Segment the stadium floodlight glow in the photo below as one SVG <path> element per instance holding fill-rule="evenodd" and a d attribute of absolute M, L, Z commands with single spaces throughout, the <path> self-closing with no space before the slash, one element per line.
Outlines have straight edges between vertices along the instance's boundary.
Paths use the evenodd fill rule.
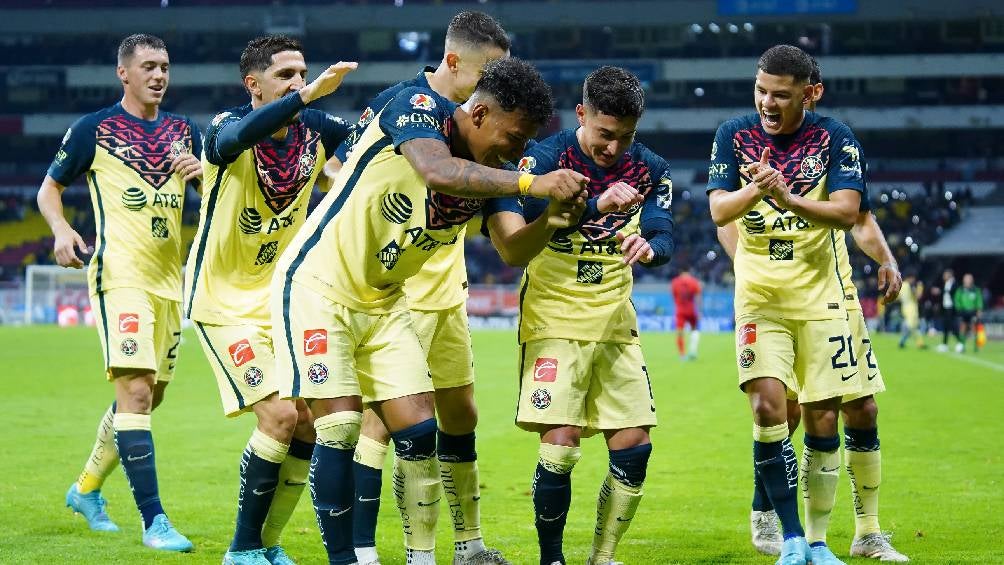
<path fill-rule="evenodd" d="M 907 236 L 904 241 L 907 246 L 909 246 L 913 244 L 914 242 L 913 238 L 911 236 Z"/>
<path fill-rule="evenodd" d="M 917 253 L 919 250 L 919 245 L 915 243 L 910 246 L 910 249 L 913 253 Z"/>
<path fill-rule="evenodd" d="M 701 87 L 696 87 L 694 90 L 694 95 L 698 97 L 703 97 L 705 93 L 705 90 Z"/>
<path fill-rule="evenodd" d="M 914 225 L 918 225 L 920 221 L 920 219 L 918 215 L 913 215 L 911 219 L 911 221 Z"/>
<path fill-rule="evenodd" d="M 754 26 L 753 24 L 749 22 L 744 22 L 743 27 L 744 31 L 749 32 L 753 32 L 754 30 Z"/>
<path fill-rule="evenodd" d="M 951 201 L 953 197 L 953 193 L 950 191 L 946 191 L 944 194 L 945 199 Z"/>
<path fill-rule="evenodd" d="M 709 250 L 706 255 L 707 260 L 710 261 L 714 261 L 717 257 L 717 252 L 713 250 Z"/>
<path fill-rule="evenodd" d="M 887 194 L 883 193 L 880 197 L 879 199 L 881 203 L 885 204 L 886 203 L 889 201 L 889 197 Z"/>
<path fill-rule="evenodd" d="M 898 190 L 894 189 L 891 194 L 892 198 L 894 199 L 898 199 L 900 194 Z"/>
<path fill-rule="evenodd" d="M 708 24 L 708 29 L 713 33 L 718 34 L 720 31 L 720 26 L 714 22 L 712 22 Z"/>
<path fill-rule="evenodd" d="M 734 34 L 738 33 L 739 29 L 737 25 L 730 23 L 726 26 L 729 32 Z"/>
<path fill-rule="evenodd" d="M 695 34 L 699 34 L 703 33 L 703 27 L 699 24 L 695 23 L 690 26 L 690 31 Z"/>

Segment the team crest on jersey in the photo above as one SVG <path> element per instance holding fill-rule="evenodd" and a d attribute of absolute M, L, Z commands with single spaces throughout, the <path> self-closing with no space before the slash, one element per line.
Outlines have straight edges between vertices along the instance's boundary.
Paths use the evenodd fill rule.
<path fill-rule="evenodd" d="M 137 187 L 128 187 L 123 193 L 121 200 L 126 209 L 133 211 L 140 211 L 147 203 L 147 198 L 145 192 L 141 189 Z"/>
<path fill-rule="evenodd" d="M 481 209 L 484 203 L 483 199 L 466 198 L 449 195 L 429 189 L 427 199 L 427 229 L 443 229 L 464 224 L 476 215 Z"/>
<path fill-rule="evenodd" d="M 525 156 L 520 159 L 518 166 L 519 171 L 525 173 L 530 173 L 537 165 L 536 159 L 532 156 Z"/>
<path fill-rule="evenodd" d="M 254 146 L 253 153 L 259 188 L 266 204 L 275 214 L 279 214 L 295 201 L 310 180 L 314 171 L 320 140 L 320 134 L 306 127 L 301 121 L 288 127 L 287 137 L 281 148 L 269 139 L 260 142 Z"/>
<path fill-rule="evenodd" d="M 327 353 L 328 334 L 325 329 L 304 330 L 303 345 L 304 355 L 308 356 Z"/>
<path fill-rule="evenodd" d="M 258 367 L 252 366 L 247 369 L 244 374 L 244 380 L 248 386 L 254 388 L 261 384 L 263 380 L 263 372 Z"/>
<path fill-rule="evenodd" d="M 742 222 L 749 234 L 764 234 L 766 227 L 766 222 L 764 216 L 759 211 L 751 210 L 742 218 Z"/>
<path fill-rule="evenodd" d="M 384 196 L 381 202 L 381 215 L 389 222 L 396 224 L 405 224 L 410 218 L 413 211 L 413 206 L 411 201 L 408 196 L 402 193 L 393 192 Z"/>
<path fill-rule="evenodd" d="M 741 367 L 745 369 L 750 368 L 754 364 L 756 359 L 755 354 L 752 349 L 748 348 L 744 348 L 740 353 L 738 357 L 738 362 Z"/>
<path fill-rule="evenodd" d="M 138 351 L 138 344 L 133 338 L 127 338 L 121 341 L 120 350 L 124 355 L 131 357 L 135 355 Z"/>
<path fill-rule="evenodd" d="M 135 313 L 123 313 L 119 315 L 119 333 L 138 333 L 139 325 L 139 315 Z"/>
<path fill-rule="evenodd" d="M 262 226 L 262 218 L 260 213 L 254 208 L 244 208 L 239 215 L 238 226 L 241 232 L 248 235 L 258 234 L 261 230 Z"/>
<path fill-rule="evenodd" d="M 397 262 L 402 252 L 401 248 L 396 241 L 391 241 L 382 249 L 377 253 L 376 257 L 388 271 L 393 269 Z"/>
<path fill-rule="evenodd" d="M 409 100 L 409 102 L 412 106 L 415 109 L 428 111 L 436 108 L 436 104 L 434 100 L 430 95 L 422 93 L 415 93 Z"/>
<path fill-rule="evenodd" d="M 308 367 L 307 374 L 308 380 L 315 385 L 320 385 L 327 381 L 329 373 L 329 371 L 325 364 L 321 363 L 313 363 Z"/>
<path fill-rule="evenodd" d="M 180 140 L 176 140 L 171 144 L 171 148 L 170 150 L 172 158 L 176 158 L 185 153 L 187 149 L 185 143 Z"/>
<path fill-rule="evenodd" d="M 228 346 L 228 350 L 231 360 L 235 367 L 239 367 L 255 358 L 255 357 L 252 347 L 247 339 L 243 339 Z"/>
<path fill-rule="evenodd" d="M 802 159 L 800 166 L 801 173 L 808 179 L 815 179 L 822 175 L 824 171 L 822 160 L 818 157 L 814 155 L 809 155 Z"/>
<path fill-rule="evenodd" d="M 532 406 L 540 410 L 546 409 L 550 406 L 552 399 L 550 392 L 546 389 L 538 388 L 531 393 L 530 400 Z"/>
<path fill-rule="evenodd" d="M 143 125 L 124 115 L 115 115 L 104 119 L 98 123 L 95 134 L 96 144 L 134 171 L 145 181 L 158 190 L 174 176 L 171 168 L 175 143 L 181 143 L 185 153 L 190 151 L 191 137 L 191 129 L 187 121 L 173 117 L 166 117 L 151 130 L 147 130 Z"/>
<path fill-rule="evenodd" d="M 554 358 L 537 358 L 534 365 L 533 380 L 536 382 L 555 382 L 557 375 L 558 361 Z"/>

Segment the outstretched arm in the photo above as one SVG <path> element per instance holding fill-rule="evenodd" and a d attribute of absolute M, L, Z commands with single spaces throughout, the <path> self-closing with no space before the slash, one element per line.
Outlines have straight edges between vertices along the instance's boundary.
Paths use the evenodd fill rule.
<path fill-rule="evenodd" d="M 859 212 L 856 222 L 851 229 L 852 237 L 859 248 L 880 265 L 878 275 L 879 289 L 884 292 L 882 300 L 885 305 L 897 299 L 902 286 L 902 278 L 896 259 L 888 245 L 881 229 L 872 213 L 868 211 Z"/>
<path fill-rule="evenodd" d="M 546 211 L 528 223 L 522 213 L 506 210 L 497 212 L 487 217 L 489 235 L 500 256 L 506 264 L 513 266 L 525 266 L 534 257 L 541 252 L 557 230 L 575 223 L 582 211 L 583 203 L 581 197 L 568 203 L 549 202 Z"/>

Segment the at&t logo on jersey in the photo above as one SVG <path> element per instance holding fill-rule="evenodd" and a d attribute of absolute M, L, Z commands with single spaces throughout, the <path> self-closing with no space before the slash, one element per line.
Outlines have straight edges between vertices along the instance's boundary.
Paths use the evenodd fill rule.
<path fill-rule="evenodd" d="M 138 314 L 132 313 L 122 313 L 119 317 L 119 333 L 138 333 L 139 325 L 139 318 Z"/>
<path fill-rule="evenodd" d="M 416 93 L 408 100 L 414 109 L 430 111 L 435 108 L 436 104 L 433 98 L 427 94 L 421 93 Z"/>
<path fill-rule="evenodd" d="M 243 339 L 230 345 L 228 349 L 231 359 L 235 367 L 239 367 L 255 358 L 253 350 L 248 340 L 247 339 Z"/>
<path fill-rule="evenodd" d="M 523 156 L 519 162 L 518 167 L 519 171 L 525 173 L 531 172 L 536 167 L 537 163 L 535 158 L 531 156 Z"/>
<path fill-rule="evenodd" d="M 554 358 L 539 358 L 535 360 L 534 369 L 534 382 L 555 382 L 557 375 L 558 361 Z"/>
<path fill-rule="evenodd" d="M 328 338 L 326 329 L 313 329 L 304 331 L 303 346 L 304 355 L 308 355 L 327 354 L 327 349 Z"/>
<path fill-rule="evenodd" d="M 766 224 L 764 216 L 759 211 L 751 210 L 742 218 L 742 222 L 749 234 L 762 234 L 765 232 Z"/>
<path fill-rule="evenodd" d="M 137 211 L 142 209 L 147 203 L 147 197 L 143 190 L 137 187 L 129 187 L 123 191 L 122 200 L 123 205 L 130 211 Z"/>

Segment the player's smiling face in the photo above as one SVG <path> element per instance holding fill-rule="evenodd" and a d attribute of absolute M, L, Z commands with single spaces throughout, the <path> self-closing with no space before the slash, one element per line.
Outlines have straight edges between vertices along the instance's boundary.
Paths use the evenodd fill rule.
<path fill-rule="evenodd" d="M 272 64 L 263 71 L 250 73 L 255 82 L 249 88 L 255 101 L 261 105 L 267 104 L 292 92 L 298 91 L 306 85 L 307 67 L 302 53 L 298 51 L 283 51 L 272 55 Z"/>
<path fill-rule="evenodd" d="M 125 96 L 144 106 L 160 105 L 169 83 L 169 69 L 170 65 L 167 51 L 146 46 L 138 46 L 130 57 L 117 68 L 117 73 L 123 84 Z"/>
<path fill-rule="evenodd" d="M 576 135 L 582 149 L 598 166 L 605 168 L 612 167 L 630 147 L 634 140 L 637 128 L 638 118 L 634 117 L 617 117 L 597 111 L 582 104 L 577 104 L 576 112 L 580 127 L 577 131 Z"/>
<path fill-rule="evenodd" d="M 517 162 L 523 153 L 529 140 L 537 135 L 538 125 L 532 122 L 519 110 L 509 112 L 505 111 L 492 100 L 475 103 L 471 109 L 471 122 L 474 126 L 466 140 L 469 150 L 474 160 L 480 164 L 491 167 L 499 167 L 505 162 Z"/>
<path fill-rule="evenodd" d="M 756 76 L 754 92 L 755 100 L 755 106 L 760 116 L 762 126 L 766 132 L 772 135 L 794 133 L 801 124 L 804 116 L 804 104 L 812 98 L 812 87 L 805 81 L 796 81 L 791 75 L 772 75 L 759 70 Z"/>

